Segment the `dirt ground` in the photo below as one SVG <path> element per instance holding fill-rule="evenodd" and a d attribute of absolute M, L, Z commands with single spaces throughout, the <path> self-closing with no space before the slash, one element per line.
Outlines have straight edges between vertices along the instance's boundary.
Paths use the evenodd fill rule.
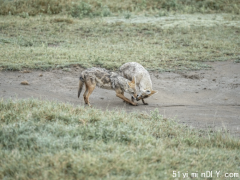
<path fill-rule="evenodd" d="M 144 111 L 148 113 L 157 108 L 164 118 L 173 118 L 190 127 L 206 129 L 225 129 L 234 135 L 240 137 L 240 63 L 235 63 L 231 60 L 226 62 L 219 62 L 207 63 L 213 68 L 210 70 L 205 70 L 176 73 L 171 72 L 157 73 L 152 72 L 151 75 L 154 90 L 158 90 L 159 93 L 145 100 L 150 105 L 143 105 L 139 100 L 139 106 L 131 106 L 125 103 L 115 95 L 114 91 L 96 88 L 90 97 L 90 101 L 93 107 L 101 109 L 124 109 L 129 112 L 132 111 L 138 111 L 142 113 Z M 67 102 L 76 105 L 84 105 L 83 97 L 77 99 L 78 81 L 79 76 L 82 69 L 76 66 L 69 69 L 55 69 L 48 71 L 15 72 L 5 71 L 0 71 L 0 99 L 17 98 L 30 98 L 30 97 L 42 99 L 53 100 L 61 102 Z M 30 85 L 21 85 L 21 81 L 27 81 Z"/>

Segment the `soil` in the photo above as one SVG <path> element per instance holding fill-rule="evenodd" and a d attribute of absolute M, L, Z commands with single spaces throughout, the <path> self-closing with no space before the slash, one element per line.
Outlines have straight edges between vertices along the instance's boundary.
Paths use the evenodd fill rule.
<path fill-rule="evenodd" d="M 105 110 L 123 109 L 129 112 L 135 111 L 148 113 L 157 108 L 164 118 L 174 119 L 190 127 L 204 129 L 215 129 L 226 130 L 235 136 L 240 137 L 240 63 L 235 63 L 231 60 L 226 62 L 217 62 L 207 63 L 213 68 L 209 70 L 178 72 L 162 72 L 164 73 L 150 72 L 154 90 L 159 90 L 157 94 L 145 100 L 150 105 L 144 105 L 139 101 L 137 106 L 132 106 L 125 103 L 115 95 L 114 91 L 96 88 L 90 97 L 90 101 L 93 107 Z M 61 102 L 67 102 L 76 105 L 84 105 L 83 97 L 77 98 L 78 84 L 78 80 L 80 73 L 83 69 L 77 66 L 71 68 L 57 69 L 53 69 L 49 71 L 31 71 L 27 70 L 19 72 L 0 71 L 0 99 L 18 98 L 18 99 L 34 97 L 44 100 L 53 100 Z M 125 95 L 130 98 L 130 95 Z"/>

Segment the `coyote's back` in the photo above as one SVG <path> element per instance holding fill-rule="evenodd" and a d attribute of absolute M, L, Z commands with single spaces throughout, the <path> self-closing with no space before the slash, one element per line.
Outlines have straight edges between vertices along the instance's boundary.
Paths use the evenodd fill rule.
<path fill-rule="evenodd" d="M 94 67 L 85 70 L 81 73 L 79 81 L 78 96 L 79 97 L 82 90 L 84 83 L 86 87 L 86 89 L 84 95 L 84 100 L 86 104 L 90 105 L 89 101 L 89 97 L 95 88 L 95 86 L 97 86 L 104 89 L 111 89 L 115 90 L 117 96 L 127 102 L 133 105 L 137 105 L 129 100 L 124 96 L 124 92 L 127 92 L 131 94 L 135 97 L 137 96 L 135 88 L 135 82 L 131 82 L 127 79 L 113 72 L 109 72 L 109 71 L 103 68 L 98 68 Z"/>
<path fill-rule="evenodd" d="M 79 97 L 83 87 L 84 82 L 86 84 L 86 88 L 88 88 L 87 85 L 90 86 L 96 86 L 96 85 L 101 88 L 107 89 L 111 89 L 110 72 L 103 68 L 99 68 L 93 67 L 94 68 L 89 68 L 83 71 L 80 76 L 79 81 L 78 97 Z"/>
<path fill-rule="evenodd" d="M 138 90 L 138 94 L 137 99 L 138 100 L 142 99 L 143 103 L 146 104 L 143 99 L 148 97 L 156 93 L 158 91 L 153 91 L 152 87 L 152 83 L 149 72 L 140 64 L 136 62 L 130 62 L 123 64 L 119 69 L 119 73 L 124 77 L 130 80 L 132 80 L 132 77 L 135 77 L 136 81 L 136 89 Z"/>
<path fill-rule="evenodd" d="M 136 84 L 138 88 L 139 86 L 139 90 L 143 92 L 147 90 L 152 90 L 152 82 L 149 74 L 147 70 L 140 64 L 136 62 L 129 62 L 124 64 L 119 68 L 119 70 L 120 74 L 124 77 L 130 80 L 131 80 L 133 76 L 136 78 Z"/>

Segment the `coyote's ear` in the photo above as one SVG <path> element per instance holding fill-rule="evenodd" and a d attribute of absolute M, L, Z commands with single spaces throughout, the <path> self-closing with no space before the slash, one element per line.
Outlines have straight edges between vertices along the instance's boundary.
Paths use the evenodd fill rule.
<path fill-rule="evenodd" d="M 135 83 L 129 82 L 128 81 L 128 85 L 132 88 L 136 87 L 135 86 Z"/>
<path fill-rule="evenodd" d="M 135 77 L 133 75 L 132 80 L 131 82 L 128 82 L 128 85 L 133 88 L 135 87 Z"/>
<path fill-rule="evenodd" d="M 134 75 L 132 78 L 132 79 L 131 83 L 134 84 L 135 84 L 135 79 L 136 79 Z"/>
<path fill-rule="evenodd" d="M 151 93 L 152 94 L 157 94 L 159 92 L 157 91 L 152 90 Z"/>

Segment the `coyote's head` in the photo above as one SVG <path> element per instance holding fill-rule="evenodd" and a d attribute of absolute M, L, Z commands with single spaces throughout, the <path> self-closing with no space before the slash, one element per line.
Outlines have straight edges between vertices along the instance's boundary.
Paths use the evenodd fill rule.
<path fill-rule="evenodd" d="M 139 92 L 141 93 L 137 95 L 136 100 L 139 101 L 139 100 L 147 98 L 154 94 L 155 94 L 159 91 L 149 90 L 145 90 L 141 92 Z"/>
<path fill-rule="evenodd" d="M 133 76 L 132 81 L 128 82 L 128 85 L 126 90 L 125 88 L 125 92 L 129 93 L 131 95 L 135 98 L 137 97 L 137 92 L 136 88 L 135 77 L 134 78 Z"/>

